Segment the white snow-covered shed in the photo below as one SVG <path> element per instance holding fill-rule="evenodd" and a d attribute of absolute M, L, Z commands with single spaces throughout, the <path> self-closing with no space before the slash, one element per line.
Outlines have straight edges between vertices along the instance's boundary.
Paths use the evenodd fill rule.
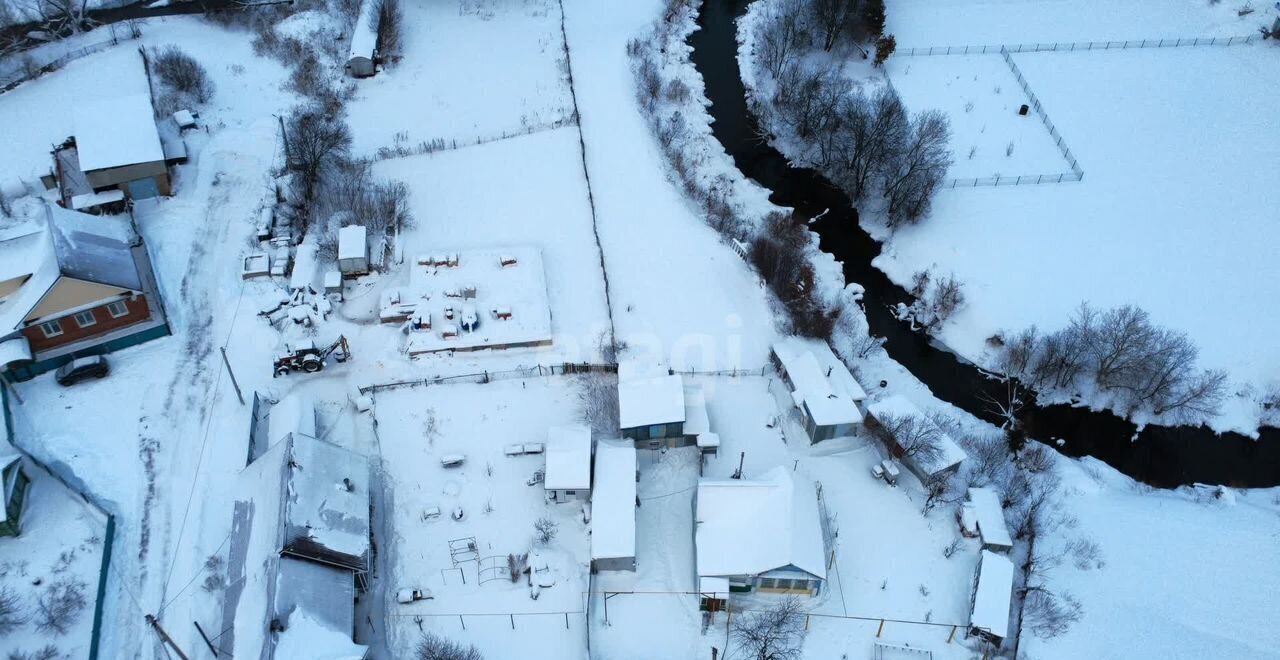
<path fill-rule="evenodd" d="M 701 480 L 697 488 L 695 508 L 695 535 L 697 575 L 701 582 L 703 578 L 726 578 L 732 591 L 757 591 L 815 595 L 821 591 L 826 578 L 826 547 L 815 489 L 812 482 L 781 467 L 775 467 L 758 479 Z"/>
<path fill-rule="evenodd" d="M 626 362 L 619 365 L 618 377 L 619 421 L 623 436 L 636 441 L 638 446 L 657 448 L 662 441 L 678 443 L 685 435 L 686 410 L 685 389 L 682 376 L 673 374 L 663 366 L 637 362 Z"/>
<path fill-rule="evenodd" d="M 1012 547 L 1012 540 L 1007 527 L 998 494 L 990 488 L 968 488 L 968 501 L 962 505 L 961 514 L 963 519 L 971 521 L 982 541 L 982 549 L 998 552 L 1008 552 Z"/>
<path fill-rule="evenodd" d="M 637 457 L 634 445 L 623 441 L 599 441 L 595 454 L 595 471 L 591 499 L 591 557 L 593 570 L 623 570 L 634 571 L 636 567 L 636 537 Z"/>
<path fill-rule="evenodd" d="M 850 435 L 863 419 L 863 411 L 858 407 L 866 397 L 865 392 L 844 364 L 833 352 L 825 341 L 795 337 L 789 337 L 772 345 L 772 355 L 780 375 L 791 390 L 793 403 L 803 412 L 806 431 L 812 442 Z"/>
<path fill-rule="evenodd" d="M 891 453 L 898 458 L 922 481 L 934 476 L 955 472 L 967 457 L 966 453 L 947 433 L 910 401 L 901 395 L 893 395 L 867 405 L 867 411 L 871 427 L 877 430 Z M 938 450 L 925 457 L 920 454 L 908 455 L 883 422 L 889 419 L 900 420 L 904 418 L 915 418 L 915 424 L 927 426 L 927 434 Z"/>
<path fill-rule="evenodd" d="M 366 77 L 373 76 L 376 70 L 376 53 L 380 15 L 380 0 L 362 0 L 359 10 L 359 14 L 352 33 L 349 54 L 346 66 L 348 73 L 354 77 Z"/>
<path fill-rule="evenodd" d="M 1013 585 L 1014 569 L 1012 562 L 1006 557 L 984 550 L 981 555 L 975 577 L 970 622 L 970 634 L 981 636 L 998 643 L 1007 636 Z"/>
<path fill-rule="evenodd" d="M 359 275 L 368 273 L 369 269 L 367 231 L 366 227 L 359 225 L 346 225 L 339 230 L 338 243 L 338 263 L 339 271 L 345 275 Z"/>
<path fill-rule="evenodd" d="M 554 426 L 548 429 L 545 452 L 544 487 L 547 499 L 558 503 L 589 499 L 591 494 L 591 476 L 592 442 L 590 428 L 584 425 Z"/>

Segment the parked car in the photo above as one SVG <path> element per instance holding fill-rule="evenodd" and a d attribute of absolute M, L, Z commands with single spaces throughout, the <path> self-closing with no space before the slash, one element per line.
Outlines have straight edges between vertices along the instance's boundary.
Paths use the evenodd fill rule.
<path fill-rule="evenodd" d="M 69 386 L 87 378 L 103 378 L 109 374 L 110 368 L 106 359 L 101 356 L 90 356 L 88 357 L 78 358 L 58 368 L 55 374 L 56 382 L 64 386 Z"/>

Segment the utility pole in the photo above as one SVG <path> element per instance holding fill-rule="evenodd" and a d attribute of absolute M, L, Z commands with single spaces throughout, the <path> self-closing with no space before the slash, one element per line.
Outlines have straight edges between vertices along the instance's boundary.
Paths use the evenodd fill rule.
<path fill-rule="evenodd" d="M 225 365 L 241 405 L 245 405 L 245 400 L 239 387 L 233 371 L 228 359 L 225 346 L 220 348 L 221 354 Z"/>
<path fill-rule="evenodd" d="M 147 622 L 157 633 L 165 644 L 169 647 L 183 660 L 191 660 L 175 643 L 161 626 L 156 618 L 150 614 L 146 614 L 145 618 Z"/>

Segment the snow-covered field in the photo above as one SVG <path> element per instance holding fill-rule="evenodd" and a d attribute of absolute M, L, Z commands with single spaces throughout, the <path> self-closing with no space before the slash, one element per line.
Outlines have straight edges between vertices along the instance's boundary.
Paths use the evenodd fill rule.
<path fill-rule="evenodd" d="M 1103 307 L 1132 303 L 1147 309 L 1158 323 L 1187 332 L 1198 345 L 1204 366 L 1227 370 L 1238 388 L 1264 388 L 1275 381 L 1280 352 L 1258 301 L 1280 298 L 1280 283 L 1263 274 L 1280 259 L 1280 227 L 1271 221 L 1280 196 L 1272 184 L 1280 175 L 1280 145 L 1261 137 L 1270 133 L 1280 88 L 1260 83 L 1280 59 L 1280 51 L 1265 43 L 1248 46 L 1013 55 L 1086 171 L 1085 181 L 1075 184 L 944 191 L 937 197 L 932 217 L 918 225 L 897 230 L 877 265 L 899 282 L 908 283 L 913 272 L 932 266 L 955 273 L 964 282 L 968 304 L 943 330 L 942 339 L 965 356 L 982 359 L 985 339 L 999 329 L 1061 327 L 1080 301 Z M 1229 403 L 1215 426 L 1253 431 L 1260 411 L 1256 405 Z M 958 163 L 965 163 L 960 135 L 952 144 Z M 940 58 L 903 58 L 897 66 L 909 65 Z M 943 86 L 934 91 L 941 101 L 953 93 Z M 916 102 L 930 104 L 928 94 Z"/>
<path fill-rule="evenodd" d="M 519 133 L 571 118 L 572 106 L 564 67 L 559 8 L 553 0 L 531 0 L 515 3 L 483 1 L 404 3 L 406 33 L 402 60 L 373 78 L 357 82 L 357 98 L 348 106 L 356 153 L 372 155 L 379 148 L 400 145 L 408 148 L 437 139 L 461 144 Z"/>
<path fill-rule="evenodd" d="M 1000 55 L 958 55 L 892 58 L 883 69 L 907 107 L 937 109 L 946 113 L 951 122 L 953 162 L 946 179 L 956 179 L 1053 174 L 1070 171 L 1069 166 L 1044 125 L 1033 111 L 1024 117 L 1018 114 L 1019 106 L 1031 102 Z"/>

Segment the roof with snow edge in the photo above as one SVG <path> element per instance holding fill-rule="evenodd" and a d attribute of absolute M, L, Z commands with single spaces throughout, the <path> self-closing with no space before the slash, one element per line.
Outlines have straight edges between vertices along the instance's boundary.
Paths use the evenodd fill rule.
<path fill-rule="evenodd" d="M 968 488 L 968 499 L 972 507 L 978 528 L 984 543 L 1004 547 L 1012 547 L 1012 540 L 1008 531 L 1002 508 L 997 493 L 989 488 Z"/>
<path fill-rule="evenodd" d="M 271 407 L 268 413 L 268 446 L 273 446 L 278 442 L 285 439 L 291 433 L 296 437 L 316 438 L 316 416 L 313 400 L 298 393 L 290 393 Z"/>
<path fill-rule="evenodd" d="M 367 258 L 367 228 L 360 225 L 348 225 L 340 228 L 338 238 L 338 259 L 362 259 Z"/>
<path fill-rule="evenodd" d="M 970 622 L 971 627 L 984 629 L 1001 638 L 1007 637 L 1013 581 L 1014 568 L 1012 563 L 1007 557 L 983 550 L 978 567 L 978 576 Z"/>
<path fill-rule="evenodd" d="M 815 490 L 812 482 L 781 467 L 775 467 L 756 480 L 700 480 L 697 489 L 695 535 L 698 577 L 756 575 L 791 566 L 825 580 L 824 543 Z"/>
<path fill-rule="evenodd" d="M 136 236 L 126 220 L 113 216 L 93 216 L 46 204 L 42 213 L 0 231 L 0 283 L 15 282 L 18 287 L 0 300 L 0 337 L 21 328 L 27 316 L 62 276 L 137 291 L 141 290 L 141 282 L 130 244 Z"/>
<path fill-rule="evenodd" d="M 276 579 L 273 619 L 279 620 L 285 628 L 276 638 L 274 657 L 282 659 L 305 658 L 311 660 L 359 660 L 367 655 L 367 647 L 353 643 L 351 632 L 354 626 L 355 586 L 351 571 L 314 562 L 285 557 L 280 560 Z"/>
<path fill-rule="evenodd" d="M 81 169 L 86 172 L 165 160 L 153 112 L 150 96 L 147 92 L 106 98 L 77 104 L 74 111 L 75 140 Z"/>
<path fill-rule="evenodd" d="M 868 412 L 877 419 L 882 419 L 886 416 L 902 417 L 913 416 L 918 418 L 935 429 L 937 433 L 937 440 L 940 452 L 937 458 L 928 464 L 916 461 L 917 467 L 928 474 L 935 474 L 962 462 L 967 458 L 967 454 L 947 433 L 910 401 L 901 395 L 893 395 L 867 405 Z"/>
<path fill-rule="evenodd" d="M 618 374 L 619 380 L 618 391 L 620 428 L 626 429 L 644 426 L 686 421 L 685 389 L 682 376 L 671 374 L 664 366 L 630 360 L 620 364 Z"/>
<path fill-rule="evenodd" d="M 545 455 L 544 488 L 548 490 L 570 489 L 575 490 L 585 490 L 591 488 L 591 429 L 584 425 L 573 425 L 569 426 L 553 426 L 548 429 Z"/>
<path fill-rule="evenodd" d="M 370 468 L 367 457 L 325 441 L 294 438 L 286 504 L 284 549 L 292 553 L 332 562 L 358 570 L 367 570 L 370 546 L 369 492 Z"/>
<path fill-rule="evenodd" d="M 684 395 L 684 409 L 685 413 L 683 429 L 684 435 L 696 435 L 710 432 L 710 422 L 704 392 L 701 385 L 687 385 L 683 387 Z"/>
<path fill-rule="evenodd" d="M 380 4 L 379 0 L 362 0 L 359 10 L 359 14 L 353 30 L 350 44 L 349 59 L 354 59 L 358 57 L 373 59 L 377 43 L 377 34 Z"/>
<path fill-rule="evenodd" d="M 595 482 L 592 494 L 591 553 L 592 559 L 622 558 L 635 558 L 636 516 L 635 504 L 637 495 L 636 474 L 637 459 L 634 444 L 620 441 L 600 441 L 595 452 Z"/>
<path fill-rule="evenodd" d="M 857 403 L 867 398 L 865 392 L 843 363 L 835 355 L 825 341 L 792 337 L 773 343 L 772 350 L 786 372 L 800 400 L 804 402 L 815 422 L 823 426 L 857 423 L 863 419 Z"/>

